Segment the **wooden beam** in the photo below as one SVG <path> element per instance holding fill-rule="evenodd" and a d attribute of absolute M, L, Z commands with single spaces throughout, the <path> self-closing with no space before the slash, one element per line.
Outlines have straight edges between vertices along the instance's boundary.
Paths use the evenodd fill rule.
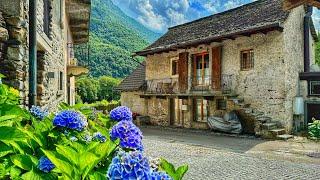
<path fill-rule="evenodd" d="M 316 0 L 285 0 L 283 4 L 283 8 L 286 10 L 290 10 L 299 6 L 304 5 L 310 5 L 315 7 L 320 8 L 320 2 Z"/>

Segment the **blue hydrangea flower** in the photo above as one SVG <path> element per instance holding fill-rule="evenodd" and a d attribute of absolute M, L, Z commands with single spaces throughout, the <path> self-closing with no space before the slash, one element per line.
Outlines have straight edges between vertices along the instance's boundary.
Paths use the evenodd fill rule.
<path fill-rule="evenodd" d="M 142 133 L 138 127 L 134 125 L 132 121 L 120 121 L 114 126 L 113 127 L 110 132 L 110 136 L 113 141 L 119 138 L 120 140 L 120 145 L 122 148 L 126 148 L 138 150 L 143 151 L 142 136 L 143 138 Z"/>
<path fill-rule="evenodd" d="M 77 137 L 72 136 L 71 138 L 70 136 L 70 141 L 74 142 L 79 140 L 78 139 Z"/>
<path fill-rule="evenodd" d="M 55 169 L 55 166 L 47 157 L 43 156 L 39 159 L 38 166 L 37 165 L 38 169 L 46 173 L 50 172 L 54 167 Z"/>
<path fill-rule="evenodd" d="M 76 130 L 81 131 L 87 126 L 87 122 L 85 118 L 81 113 L 71 110 L 65 110 L 58 113 L 53 120 L 53 125 L 59 127 L 63 127 Z"/>
<path fill-rule="evenodd" d="M 138 151 L 125 152 L 121 151 L 112 159 L 112 162 L 109 167 L 108 169 L 107 176 L 108 179 L 113 180 L 119 179 L 124 180 L 138 179 L 143 180 L 147 180 L 151 179 L 150 171 L 151 172 L 148 159 L 147 158 L 143 156 L 142 152 Z"/>
<path fill-rule="evenodd" d="M 47 110 L 42 110 L 40 106 L 32 106 L 29 111 L 30 111 L 31 114 L 35 117 L 41 120 L 43 120 L 47 115 L 48 117 L 48 113 Z"/>
<path fill-rule="evenodd" d="M 106 136 L 103 135 L 99 132 L 97 132 L 93 134 L 93 139 L 98 140 L 101 142 L 105 142 L 106 140 Z"/>
<path fill-rule="evenodd" d="M 87 133 L 87 135 L 86 133 L 83 139 L 84 141 L 88 143 L 92 141 L 92 136 L 91 135 Z"/>
<path fill-rule="evenodd" d="M 172 179 L 169 175 L 164 172 L 157 171 L 153 171 L 152 173 L 151 171 L 151 180 L 172 180 Z"/>
<path fill-rule="evenodd" d="M 132 121 L 132 114 L 131 110 L 127 107 L 124 106 L 120 106 L 116 108 L 112 110 L 111 110 L 110 114 L 110 118 L 113 120 L 118 121 Z"/>

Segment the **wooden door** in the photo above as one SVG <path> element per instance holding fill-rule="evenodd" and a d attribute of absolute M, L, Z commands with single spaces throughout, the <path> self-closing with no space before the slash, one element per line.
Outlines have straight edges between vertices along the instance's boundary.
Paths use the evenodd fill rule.
<path fill-rule="evenodd" d="M 179 83 L 179 91 L 182 93 L 186 92 L 186 91 L 188 88 L 188 53 L 186 52 L 179 54 L 178 67 L 179 79 L 178 77 Z"/>
<path fill-rule="evenodd" d="M 212 86 L 213 90 L 221 90 L 221 76 L 221 52 L 222 48 L 220 47 L 216 47 L 212 49 L 212 82 Z"/>

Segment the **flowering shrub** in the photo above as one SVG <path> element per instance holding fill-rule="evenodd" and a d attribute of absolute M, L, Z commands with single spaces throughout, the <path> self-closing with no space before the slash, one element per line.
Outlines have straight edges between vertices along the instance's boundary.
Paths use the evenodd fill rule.
<path fill-rule="evenodd" d="M 30 110 L 30 113 L 35 117 L 41 120 L 43 120 L 48 114 L 47 110 L 42 110 L 41 107 L 37 106 L 32 106 Z"/>
<path fill-rule="evenodd" d="M 187 166 L 183 166 L 176 169 L 169 163 L 163 160 L 155 168 L 143 154 L 142 134 L 138 127 L 133 124 L 132 119 L 132 114 L 129 108 L 125 107 L 121 107 L 114 109 L 110 115 L 114 121 L 110 120 L 109 116 L 98 112 L 91 108 L 83 108 L 83 106 L 78 105 L 71 107 L 66 104 L 61 104 L 57 113 L 48 114 L 39 107 L 32 107 L 29 111 L 20 107 L 19 102 L 19 93 L 14 89 L 9 87 L 4 84 L 0 84 L 0 179 L 75 179 L 84 180 L 107 179 L 133 179 L 162 180 L 169 179 L 180 180 L 187 170 Z"/>
<path fill-rule="evenodd" d="M 139 150 L 143 150 L 142 139 L 142 134 L 139 128 L 132 123 L 132 121 L 120 121 L 111 129 L 110 133 L 110 137 L 113 141 L 114 140 L 118 138 L 120 139 L 120 145 L 123 149 L 124 148 Z"/>
<path fill-rule="evenodd" d="M 43 156 L 39 159 L 38 168 L 38 169 L 46 173 L 48 173 L 53 169 L 56 167 L 54 165 L 47 157 Z"/>
<path fill-rule="evenodd" d="M 116 108 L 112 110 L 111 110 L 110 114 L 110 118 L 113 120 L 118 121 L 131 121 L 132 119 L 132 114 L 131 110 L 127 107 L 124 106 L 120 106 Z"/>
<path fill-rule="evenodd" d="M 59 127 L 63 127 L 76 130 L 81 131 L 83 130 L 86 125 L 87 127 L 87 122 L 85 118 L 81 113 L 71 110 L 64 110 L 66 111 L 61 111 L 61 112 L 57 114 L 53 120 L 53 125 Z"/>
<path fill-rule="evenodd" d="M 308 130 L 309 136 L 313 139 L 320 139 L 320 120 L 317 120 L 313 118 L 313 122 L 311 123 L 309 123 Z"/>

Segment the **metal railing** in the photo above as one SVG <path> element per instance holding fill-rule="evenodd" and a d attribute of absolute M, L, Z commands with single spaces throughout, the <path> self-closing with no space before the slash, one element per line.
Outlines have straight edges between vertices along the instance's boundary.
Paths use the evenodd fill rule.
<path fill-rule="evenodd" d="M 220 86 L 216 87 L 214 86 L 219 84 L 214 82 L 216 81 L 210 77 L 212 76 L 197 77 L 191 76 L 188 77 L 188 88 L 186 88 L 190 90 L 190 93 L 195 92 L 211 93 L 213 91 L 220 91 L 225 94 L 228 94 L 232 92 L 232 85 L 234 80 L 233 75 L 221 74 L 221 79 Z M 182 93 L 184 92 L 180 92 L 178 78 L 165 78 L 163 79 L 157 79 L 147 80 L 146 83 L 145 92 L 148 94 L 177 94 Z M 215 80 L 219 82 L 219 79 Z"/>

